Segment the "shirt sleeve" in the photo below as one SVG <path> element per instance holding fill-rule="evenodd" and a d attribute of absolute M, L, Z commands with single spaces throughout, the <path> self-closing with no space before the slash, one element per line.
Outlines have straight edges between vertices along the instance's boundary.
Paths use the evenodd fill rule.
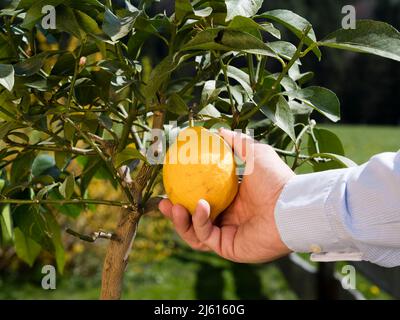
<path fill-rule="evenodd" d="M 361 166 L 347 169 L 334 170 L 297 176 L 291 179 L 282 192 L 275 209 L 275 218 L 279 232 L 284 243 L 292 250 L 296 252 L 311 252 L 313 261 L 366 260 L 385 267 L 400 266 L 400 152 L 398 153 L 385 153 L 374 157 L 367 163 Z"/>

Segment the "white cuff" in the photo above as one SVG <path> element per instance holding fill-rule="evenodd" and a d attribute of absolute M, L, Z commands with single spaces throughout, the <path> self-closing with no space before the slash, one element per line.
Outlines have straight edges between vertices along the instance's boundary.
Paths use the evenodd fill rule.
<path fill-rule="evenodd" d="M 275 219 L 282 241 L 286 244 L 288 248 L 295 252 L 309 252 L 314 253 L 314 260 L 323 259 L 331 261 L 361 259 L 361 254 L 351 241 L 344 240 L 341 235 L 336 234 L 337 226 L 336 227 L 337 219 L 330 216 L 335 214 L 332 210 L 328 210 L 327 205 L 330 193 L 334 185 L 343 181 L 347 171 L 345 170 L 334 170 L 321 173 L 316 173 L 296 176 L 289 181 L 282 192 L 275 209 Z M 320 255 L 324 253 L 331 253 L 328 255 Z M 335 223 L 334 227 L 331 223 Z"/>

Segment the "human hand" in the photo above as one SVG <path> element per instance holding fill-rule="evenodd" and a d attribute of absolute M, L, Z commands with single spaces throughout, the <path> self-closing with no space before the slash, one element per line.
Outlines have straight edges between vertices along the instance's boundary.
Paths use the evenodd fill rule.
<path fill-rule="evenodd" d="M 210 221 L 210 205 L 204 200 L 200 200 L 193 216 L 181 205 L 174 205 L 167 199 L 161 201 L 158 208 L 167 218 L 171 219 L 177 232 L 193 249 L 206 251 L 211 250 L 222 257 L 236 262 L 249 263 L 260 263 L 274 260 L 291 252 L 281 239 L 275 222 L 274 213 L 276 203 L 285 185 L 295 174 L 281 159 L 273 149 L 268 145 L 258 143 L 246 135 L 223 129 L 219 133 L 235 151 L 238 156 L 246 163 L 246 170 L 252 170 L 245 174 L 237 195 L 235 199 L 228 209 L 219 216 L 215 222 Z M 248 164 L 253 163 L 252 169 Z"/>

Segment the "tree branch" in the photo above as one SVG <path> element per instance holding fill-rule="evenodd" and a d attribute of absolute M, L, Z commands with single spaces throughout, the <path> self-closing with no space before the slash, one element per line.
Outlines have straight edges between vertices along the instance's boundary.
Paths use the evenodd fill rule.
<path fill-rule="evenodd" d="M 35 199 L 31 200 L 25 199 L 0 199 L 0 204 L 15 204 L 19 205 L 34 204 L 60 205 L 73 205 L 71 204 L 80 205 L 90 204 L 99 205 L 112 206 L 117 207 L 128 208 L 131 204 L 127 202 L 110 201 L 106 200 L 88 199 L 65 199 L 61 200 L 45 199 Z"/>

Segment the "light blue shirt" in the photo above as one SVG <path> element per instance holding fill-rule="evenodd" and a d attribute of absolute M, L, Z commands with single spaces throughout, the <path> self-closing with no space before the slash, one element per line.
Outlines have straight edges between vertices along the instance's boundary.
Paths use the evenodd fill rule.
<path fill-rule="evenodd" d="M 386 153 L 375 156 L 367 164 L 357 167 L 296 176 L 286 185 L 278 201 L 275 211 L 275 219 L 283 242 L 294 252 L 311 252 L 313 261 L 337 261 L 341 260 L 354 261 L 365 260 L 386 267 L 400 266 L 400 152 L 396 153 Z"/>

